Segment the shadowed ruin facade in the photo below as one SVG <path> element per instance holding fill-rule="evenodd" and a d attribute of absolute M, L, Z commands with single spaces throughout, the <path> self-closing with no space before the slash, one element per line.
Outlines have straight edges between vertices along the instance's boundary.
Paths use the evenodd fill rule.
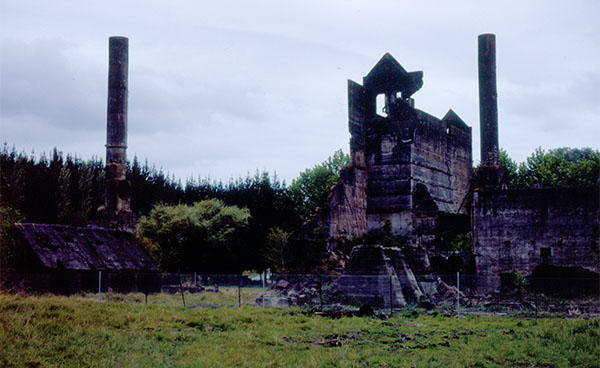
<path fill-rule="evenodd" d="M 599 220 L 598 201 L 600 197 L 598 187 L 571 187 L 567 188 L 547 188 L 520 190 L 482 190 L 474 193 L 473 216 L 474 251 L 476 255 L 478 275 L 493 276 L 507 274 L 531 275 L 539 266 L 580 267 L 596 273 L 600 273 L 599 240 Z"/>
<path fill-rule="evenodd" d="M 407 245 L 431 247 L 435 239 L 439 213 L 467 214 L 466 200 L 471 178 L 471 129 L 451 109 L 441 120 L 414 107 L 414 101 L 411 96 L 423 86 L 423 72 L 408 72 L 389 54 L 385 54 L 364 79 L 362 85 L 352 81 L 348 81 L 349 118 L 351 166 L 342 170 L 340 182 L 332 189 L 328 206 L 318 211 L 313 221 L 328 228 L 331 249 L 335 247 L 335 240 L 365 236 L 371 232 L 382 231 L 387 224 L 393 236 L 404 240 Z M 378 110 L 378 101 L 386 102 Z"/>

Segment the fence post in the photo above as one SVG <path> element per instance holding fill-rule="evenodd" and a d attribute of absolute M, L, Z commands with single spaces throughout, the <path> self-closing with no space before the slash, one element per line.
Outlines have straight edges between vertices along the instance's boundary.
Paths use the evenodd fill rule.
<path fill-rule="evenodd" d="M 321 310 L 323 309 L 323 305 L 322 288 L 322 282 L 321 271 L 319 271 L 319 304 L 320 302 L 319 309 Z"/>
<path fill-rule="evenodd" d="M 533 282 L 534 295 L 535 311 L 535 317 L 537 321 L 538 315 L 538 306 L 537 289 L 536 284 L 537 283 Z"/>
<path fill-rule="evenodd" d="M 102 301 L 101 300 L 101 270 L 99 270 L 98 279 L 98 302 Z"/>
<path fill-rule="evenodd" d="M 184 295 L 182 279 L 182 275 L 180 273 L 179 277 L 180 289 L 183 305 L 185 308 L 186 306 Z"/>
<path fill-rule="evenodd" d="M 238 307 L 241 307 L 241 293 L 242 279 L 241 275 L 238 275 Z"/>
<path fill-rule="evenodd" d="M 265 306 L 265 281 L 266 273 L 264 270 L 261 275 L 262 283 L 262 299 L 261 297 L 262 303 L 262 308 L 266 307 Z"/>
<path fill-rule="evenodd" d="M 394 314 L 393 313 L 393 282 L 391 274 L 389 277 L 389 287 L 390 305 L 390 315 Z"/>
<path fill-rule="evenodd" d="M 461 273 L 457 272 L 457 307 L 456 305 L 457 311 L 457 315 L 459 315 L 460 311 L 460 274 Z"/>

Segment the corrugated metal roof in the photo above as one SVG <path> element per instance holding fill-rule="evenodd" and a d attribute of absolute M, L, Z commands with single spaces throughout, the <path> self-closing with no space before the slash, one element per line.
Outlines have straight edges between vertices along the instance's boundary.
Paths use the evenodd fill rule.
<path fill-rule="evenodd" d="M 22 235 L 31 248 L 39 257 L 42 263 L 47 267 L 53 269 L 90 270 L 105 270 L 122 271 L 126 270 L 143 271 L 159 271 L 146 252 L 138 243 L 134 235 L 125 231 L 85 227 L 75 227 L 51 224 L 22 223 L 14 225 Z"/>

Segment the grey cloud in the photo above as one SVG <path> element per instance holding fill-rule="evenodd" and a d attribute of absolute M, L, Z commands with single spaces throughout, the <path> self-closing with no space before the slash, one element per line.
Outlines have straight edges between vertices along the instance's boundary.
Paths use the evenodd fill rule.
<path fill-rule="evenodd" d="M 95 119 L 104 108 L 105 100 L 99 92 L 99 83 L 94 80 L 94 72 L 66 56 L 67 51 L 74 46 L 58 40 L 42 39 L 30 43 L 20 42 L 10 39 L 2 39 L 1 44 L 2 54 L 10 57 L 2 57 L 1 68 L 2 82 L 0 88 L 0 108 L 6 119 L 27 116 L 40 119 L 57 128 L 66 128 L 76 130 L 97 130 L 101 128 Z"/>

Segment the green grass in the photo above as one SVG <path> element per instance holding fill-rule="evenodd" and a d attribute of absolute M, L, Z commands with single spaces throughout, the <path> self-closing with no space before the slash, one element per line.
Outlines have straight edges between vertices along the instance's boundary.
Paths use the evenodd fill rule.
<path fill-rule="evenodd" d="M 255 300 L 262 295 L 262 288 L 242 288 L 238 293 L 238 287 L 222 287 L 216 292 L 202 292 L 196 293 L 184 292 L 183 301 L 180 293 L 168 294 L 164 293 L 150 294 L 146 297 L 143 293 L 129 293 L 125 294 L 119 293 L 101 293 L 100 302 L 112 302 L 134 304 L 143 304 L 165 306 L 183 306 L 184 299 L 186 307 L 237 307 L 241 302 L 241 305 L 256 305 Z M 85 299 L 91 301 L 98 301 L 98 294 L 89 293 L 80 295 Z"/>
<path fill-rule="evenodd" d="M 265 309 L 254 307 L 207 309 L 188 309 L 181 306 L 107 301 L 100 303 L 80 297 L 28 297 L 0 294 L 0 366 L 15 367 L 164 367 L 397 367 L 598 367 L 600 319 L 523 319 L 500 317 L 457 317 L 431 316 L 405 317 L 400 315 L 387 319 L 350 317 L 335 319 L 304 314 L 298 309 Z"/>

